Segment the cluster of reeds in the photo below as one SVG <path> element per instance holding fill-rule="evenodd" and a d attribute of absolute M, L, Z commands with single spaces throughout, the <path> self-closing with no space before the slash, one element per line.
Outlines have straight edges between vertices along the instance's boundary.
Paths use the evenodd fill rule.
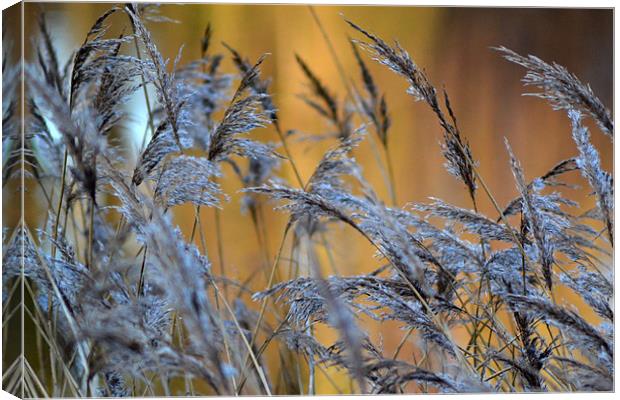
<path fill-rule="evenodd" d="M 552 165 L 547 174 L 528 180 L 508 142 L 506 146 L 514 179 L 515 197 L 509 204 L 498 204 L 478 168 L 474 152 L 458 125 L 446 91 L 438 92 L 426 74 L 397 42 L 393 46 L 350 21 L 353 51 L 358 64 L 361 92 L 350 86 L 347 103 L 337 98 L 300 55 L 296 58 L 312 90 L 303 100 L 332 126 L 334 144 L 305 181 L 298 172 L 266 80 L 259 71 L 265 57 L 252 62 L 228 46 L 229 55 L 212 54 L 209 26 L 200 42 L 202 58 L 184 65 L 164 59 L 145 24 L 163 19 L 151 5 L 114 6 L 96 21 L 67 64 L 59 59 L 44 16 L 40 20 L 35 59 L 26 65 L 25 136 L 20 136 L 16 71 L 3 63 L 3 123 L 3 184 L 22 173 L 37 185 L 47 209 L 44 224 L 3 230 L 3 334 L 21 306 L 34 331 L 30 336 L 36 356 L 19 358 L 3 372 L 4 388 L 28 397 L 241 394 L 314 394 L 318 374 L 333 382 L 332 371 L 345 371 L 350 386 L 334 381 L 332 392 L 363 393 L 525 391 L 607 391 L 613 389 L 613 283 L 610 261 L 614 233 L 612 176 L 603 169 L 583 118 L 592 118 L 611 142 L 614 129 L 610 113 L 589 88 L 563 67 L 499 47 L 497 52 L 528 70 L 523 82 L 541 89 L 535 95 L 566 111 L 576 156 Z M 411 99 L 428 107 L 438 120 L 447 170 L 461 182 L 471 199 L 471 210 L 434 199 L 424 204 L 397 205 L 389 149 L 392 117 L 385 98 L 367 66 L 367 55 L 405 79 Z M 239 178 L 244 188 L 244 206 L 260 239 L 265 222 L 262 210 L 274 200 L 289 217 L 276 255 L 265 252 L 264 268 L 252 282 L 237 282 L 209 262 L 200 215 L 205 210 L 232 206 L 219 182 Z M 318 252 L 329 254 L 338 244 L 325 240 L 325 232 L 340 225 L 365 239 L 377 254 L 377 270 L 368 274 L 344 277 L 330 255 L 334 275 L 326 276 Z M 126 117 L 124 103 L 132 96 L 145 96 L 149 118 L 137 163 L 127 168 L 126 151 L 110 134 Z M 354 157 L 358 144 L 375 134 L 391 197 L 386 204 L 367 183 Z M 557 189 L 566 174 L 580 174 L 596 198 L 595 208 L 585 209 Z M 388 352 L 364 328 L 368 320 L 396 323 L 403 331 L 398 349 Z M 196 208 L 191 232 L 181 232 L 171 215 L 174 207 L 189 203 Z M 281 142 L 269 145 L 254 139 L 252 130 L 272 124 Z M 116 38 L 107 33 L 108 18 L 124 13 L 127 28 Z M 559 288 L 569 288 L 585 305 L 578 309 L 569 305 Z M 323 325 L 337 332 L 338 340 L 326 344 L 316 332 Z M 291 183 L 275 174 L 279 165 L 290 165 L 295 176 Z M 238 71 L 222 73 L 220 61 L 230 55 Z M 490 201 L 496 211 L 486 216 L 477 211 L 480 200 Z M 600 324 L 583 316 L 588 307 L 599 316 Z M 236 175 L 223 175 L 223 164 L 231 165 Z M 412 353 L 401 351 L 409 341 L 418 349 Z M 290 260 L 308 260 L 306 270 Z M 148 87 L 157 95 L 149 99 Z"/>

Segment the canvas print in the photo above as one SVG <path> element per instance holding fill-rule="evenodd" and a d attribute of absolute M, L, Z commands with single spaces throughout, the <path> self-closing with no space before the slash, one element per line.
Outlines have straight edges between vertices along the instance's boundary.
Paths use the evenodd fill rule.
<path fill-rule="evenodd" d="M 125 397 L 552 392 L 613 392 L 614 372 L 613 9 L 430 7 L 372 5 L 76 3 L 24 2 L 3 10 L 2 99 L 2 389 L 21 398 L 60 397 Z"/>

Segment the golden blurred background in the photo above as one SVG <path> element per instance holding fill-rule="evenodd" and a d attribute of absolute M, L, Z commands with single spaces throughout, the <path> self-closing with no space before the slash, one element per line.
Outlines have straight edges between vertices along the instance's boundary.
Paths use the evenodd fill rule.
<path fill-rule="evenodd" d="M 523 69 L 502 59 L 491 47 L 503 45 L 522 54 L 530 54 L 564 65 L 584 82 L 588 83 L 609 109 L 613 110 L 613 10 L 520 8 L 435 8 L 379 6 L 314 6 L 347 74 L 361 88 L 359 72 L 347 38 L 360 36 L 344 23 L 346 18 L 387 40 L 396 39 L 425 70 L 436 87 L 447 89 L 462 132 L 468 139 L 482 175 L 500 204 L 505 204 L 517 195 L 503 140 L 507 137 L 529 180 L 541 175 L 558 162 L 576 154 L 565 112 L 552 110 L 543 100 L 521 95 L 528 90 L 521 85 Z M 180 23 L 149 23 L 153 36 L 164 56 L 174 60 L 180 46 L 184 45 L 182 63 L 198 58 L 200 54 L 200 39 L 209 21 L 214 31 L 212 52 L 228 55 L 221 42 L 225 42 L 253 61 L 264 53 L 271 53 L 262 69 L 264 77 L 272 77 L 271 92 L 285 130 L 294 129 L 310 134 L 322 135 L 330 129 L 321 118 L 297 97 L 309 91 L 306 80 L 293 55 L 300 54 L 318 77 L 342 100 L 346 95 L 336 64 L 307 5 L 183 5 L 163 4 L 160 13 Z M 417 103 L 407 94 L 404 80 L 364 56 L 381 91 L 385 93 L 393 124 L 390 134 L 390 150 L 394 168 L 398 205 L 427 201 L 430 195 L 465 208 L 472 208 L 463 186 L 445 171 L 440 148 L 441 130 L 434 116 L 425 104 Z M 248 215 L 239 212 L 241 184 L 226 166 L 222 186 L 231 199 L 221 213 L 224 263 L 231 278 L 242 280 L 262 265 L 262 255 Z M 111 5 L 100 3 L 27 3 L 25 19 L 26 55 L 31 58 L 31 40 L 37 36 L 37 15 L 45 10 L 56 43 L 65 59 L 80 44 L 93 21 Z M 344 275 L 361 274 L 379 265 L 370 246 L 346 228 L 335 227 L 328 235 L 340 271 Z M 308 178 L 325 150 L 335 143 L 334 139 L 320 142 L 291 140 L 292 154 L 304 179 Z M 355 153 L 365 175 L 382 198 L 388 201 L 388 191 L 369 145 L 366 140 Z M 142 135 L 146 118 L 143 96 L 137 96 L 128 106 L 129 117 L 124 134 L 128 150 L 135 146 L 130 130 Z M 265 206 L 267 213 L 267 238 L 270 254 L 275 255 L 287 218 Z M 37 189 L 33 185 L 26 195 L 26 222 L 32 228 L 40 226 L 45 211 Z M 208 249 L 214 266 L 220 265 L 215 236 L 213 212 L 203 213 Z M 604 168 L 611 171 L 613 152 L 611 142 L 592 126 L 593 143 L 600 149 Z M 3 191 L 3 225 L 11 227 L 17 218 L 13 191 Z M 403 335 L 392 324 L 384 324 L 375 334 L 381 334 L 386 351 L 395 347 Z M 184 232 L 190 231 L 194 216 L 193 207 L 180 207 L 174 213 Z M 273 127 L 253 131 L 251 136 L 262 141 L 278 141 Z M 277 174 L 294 183 L 293 171 L 284 162 Z M 491 203 L 481 196 L 480 210 L 492 217 L 496 216 Z M 111 34 L 129 23 L 120 15 L 115 17 Z M 576 197 L 588 205 L 594 202 L 582 189 Z M 229 57 L 223 67 L 228 72 L 236 71 Z M 129 168 L 133 168 L 136 155 L 130 152 Z"/>

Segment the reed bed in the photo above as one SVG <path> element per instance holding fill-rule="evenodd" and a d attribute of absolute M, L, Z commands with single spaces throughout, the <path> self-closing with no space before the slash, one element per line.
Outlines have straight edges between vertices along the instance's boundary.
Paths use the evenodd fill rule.
<path fill-rule="evenodd" d="M 556 110 L 567 113 L 566 123 L 575 144 L 573 158 L 549 161 L 548 173 L 529 179 L 507 140 L 505 146 L 514 180 L 514 200 L 500 205 L 480 173 L 475 151 L 460 128 L 446 88 L 439 90 L 399 42 L 391 43 L 349 20 L 352 50 L 360 70 L 339 78 L 347 83 L 347 98 L 338 98 L 301 53 L 295 57 L 309 85 L 302 99 L 331 129 L 323 138 L 332 144 L 310 176 L 303 178 L 288 147 L 292 132 L 281 126 L 268 79 L 260 72 L 267 55 L 251 61 L 227 44 L 227 54 L 214 54 L 210 45 L 217 35 L 208 25 L 202 38 L 195 39 L 202 57 L 185 64 L 163 57 L 147 26 L 166 20 L 153 5 L 116 5 L 99 17 L 69 60 L 60 60 L 43 14 L 39 21 L 36 58 L 25 66 L 25 137 L 20 136 L 18 71 L 3 62 L 3 185 L 22 174 L 37 184 L 47 206 L 44 224 L 3 230 L 3 322 L 24 310 L 34 349 L 3 370 L 3 387 L 23 397 L 160 396 L 315 394 L 318 376 L 332 383 L 331 393 L 371 394 L 441 392 L 612 391 L 614 386 L 613 300 L 613 176 L 604 169 L 589 135 L 602 133 L 612 143 L 615 127 L 610 113 L 589 87 L 560 65 L 498 47 L 497 54 L 525 69 L 524 83 Z M 426 203 L 398 204 L 390 148 L 393 118 L 385 94 L 367 66 L 376 61 L 402 80 L 412 102 L 436 116 L 446 170 L 454 176 L 455 190 L 465 190 L 471 204 L 464 209 L 433 197 Z M 233 280 L 223 265 L 213 265 L 207 251 L 201 213 L 216 212 L 216 234 L 221 236 L 219 210 L 234 205 L 220 183 L 238 179 L 243 187 L 242 211 L 251 215 L 251 228 L 264 251 L 264 267 L 245 282 Z M 375 271 L 347 277 L 331 253 L 341 245 L 325 237 L 334 228 L 362 237 L 376 253 Z M 148 107 L 148 120 L 137 162 L 129 162 L 122 144 L 110 134 L 131 116 L 124 104 L 133 96 L 142 96 Z M 381 198 L 367 181 L 355 157 L 357 146 L 369 140 L 384 172 L 389 198 Z M 274 206 L 288 218 L 275 255 L 265 245 L 265 208 Z M 399 326 L 400 345 L 389 353 L 367 329 L 370 323 Z M 563 178 L 579 175 L 597 201 L 590 210 L 575 202 Z M 191 231 L 182 232 L 171 211 L 191 203 L 195 215 Z M 272 124 L 280 140 L 274 144 L 259 140 L 252 131 Z M 122 14 L 126 25 L 120 37 L 108 34 L 110 16 Z M 492 203 L 494 211 L 486 216 L 478 210 L 481 201 Z M 229 56 L 237 70 L 223 71 L 220 62 Z M 336 340 L 326 341 L 320 330 L 334 331 Z M 229 245 L 218 237 L 218 255 Z M 594 120 L 594 134 L 583 121 Z M 12 324 L 2 324 L 5 339 Z M 291 180 L 279 172 L 290 167 Z M 596 312 L 598 323 L 584 316 Z"/>

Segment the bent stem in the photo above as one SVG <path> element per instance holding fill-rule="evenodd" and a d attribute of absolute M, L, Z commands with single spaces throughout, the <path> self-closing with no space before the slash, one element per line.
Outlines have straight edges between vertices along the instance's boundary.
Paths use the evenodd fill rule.
<path fill-rule="evenodd" d="M 214 289 L 217 295 L 222 301 L 224 305 L 229 313 L 242 339 L 242 340 L 248 351 L 248 357 L 251 358 L 252 362 L 258 373 L 262 384 L 264 387 L 265 391 L 268 396 L 272 395 L 263 370 L 258 361 L 256 357 L 252 348 L 253 345 L 248 341 L 233 311 L 225 297 L 224 297 L 215 283 L 211 281 Z"/>
<path fill-rule="evenodd" d="M 281 129 L 279 122 L 275 119 L 274 123 L 277 133 L 285 151 L 287 159 L 288 159 L 300 187 L 304 187 L 303 181 L 301 177 L 300 173 L 295 163 L 291 153 L 285 136 Z"/>

